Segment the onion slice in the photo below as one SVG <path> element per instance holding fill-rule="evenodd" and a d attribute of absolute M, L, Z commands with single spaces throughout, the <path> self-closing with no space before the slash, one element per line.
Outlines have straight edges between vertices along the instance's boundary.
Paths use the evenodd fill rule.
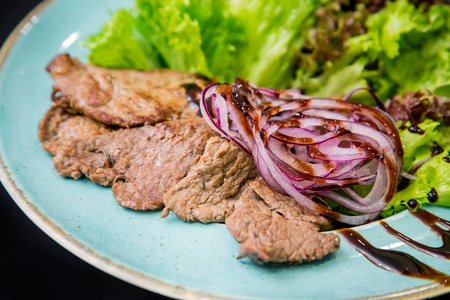
<path fill-rule="evenodd" d="M 223 137 L 228 138 L 254 159 L 261 175 L 269 186 L 282 193 L 289 195 L 301 204 L 319 213 L 343 223 L 357 225 L 373 220 L 390 201 L 394 195 L 401 168 L 403 152 L 397 129 L 391 117 L 380 109 L 348 101 L 356 90 L 351 92 L 343 100 L 306 96 L 295 90 L 277 90 L 258 87 L 242 79 L 237 79 L 234 84 L 211 84 L 203 91 L 200 106 L 203 117 L 209 125 Z M 337 212 L 322 204 L 312 200 L 315 195 L 329 200 L 359 214 L 348 215 Z M 360 196 L 350 188 L 357 184 L 373 184 L 372 189 L 364 198 Z M 342 189 L 343 193 L 336 193 L 335 189 Z M 369 92 L 379 104 L 374 94 Z"/>

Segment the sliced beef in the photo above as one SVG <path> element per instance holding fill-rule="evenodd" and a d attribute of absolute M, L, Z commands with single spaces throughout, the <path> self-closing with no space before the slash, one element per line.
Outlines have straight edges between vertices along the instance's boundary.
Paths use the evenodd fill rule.
<path fill-rule="evenodd" d="M 204 223 L 215 222 L 224 222 L 226 217 L 233 211 L 234 205 L 242 192 L 248 186 L 248 182 L 255 179 L 259 174 L 252 158 L 250 157 L 228 140 L 217 137 L 210 138 L 206 145 L 205 150 L 198 163 L 189 171 L 188 175 L 170 189 L 164 196 L 164 203 L 166 207 L 161 216 L 165 216 L 169 210 L 173 211 L 180 219 L 187 221 L 199 221 Z"/>
<path fill-rule="evenodd" d="M 196 119 L 194 120 L 183 120 L 160 123 L 155 126 L 155 132 L 152 136 L 149 132 L 149 139 L 139 139 L 135 145 L 131 154 L 133 159 L 124 177 L 116 181 L 113 186 L 114 195 L 120 205 L 134 209 L 154 209 L 163 207 L 163 195 L 173 186 L 180 181 L 199 160 L 204 151 L 207 140 L 211 137 L 216 135 L 202 119 Z"/>
<path fill-rule="evenodd" d="M 112 185 L 114 195 L 120 205 L 133 209 L 146 210 L 158 209 L 163 207 L 162 195 L 184 177 L 188 172 L 198 161 L 203 153 L 207 140 L 215 134 L 201 118 L 189 120 L 177 120 L 127 129 L 123 128 L 107 133 L 69 141 L 57 151 L 53 159 L 55 168 L 61 176 L 79 178 L 84 175 L 94 182 L 103 185 Z"/>
<path fill-rule="evenodd" d="M 326 219 L 296 203 L 294 199 L 280 194 L 272 190 L 261 182 L 251 182 L 250 185 L 253 190 L 246 190 L 235 204 L 234 212 L 225 221 L 227 227 L 235 239 L 240 242 L 238 258 L 248 257 L 258 263 L 282 263 L 295 264 L 320 259 L 339 248 L 340 240 L 336 234 L 330 233 L 319 233 L 320 228 L 326 227 L 328 223 Z"/>
<path fill-rule="evenodd" d="M 319 259 L 339 248 L 340 239 L 334 234 L 323 234 L 318 231 L 331 225 L 327 219 L 303 207 L 290 197 L 277 193 L 262 182 L 253 160 L 232 143 L 219 137 L 203 120 L 196 115 L 197 109 L 190 106 L 188 101 L 206 85 L 207 81 L 195 75 L 166 70 L 151 71 L 113 70 L 83 64 L 67 55 L 58 55 L 47 68 L 55 82 L 52 107 L 40 123 L 39 136 L 45 150 L 52 155 L 55 168 L 61 176 L 77 179 L 85 175 L 94 183 L 112 187 L 114 196 L 121 206 L 139 210 L 153 210 L 165 207 L 162 216 L 171 211 L 185 221 L 224 222 L 239 243 L 239 257 L 248 257 L 259 263 L 298 263 Z"/>
<path fill-rule="evenodd" d="M 270 207 L 272 211 L 276 211 L 280 215 L 285 217 L 285 218 L 294 222 L 299 221 L 304 221 L 312 223 L 318 226 L 322 230 L 328 230 L 331 226 L 330 220 L 300 204 L 293 198 L 289 196 L 278 193 L 262 181 L 254 181 L 249 183 L 254 192 Z"/>
<path fill-rule="evenodd" d="M 113 131 L 113 128 L 102 123 L 96 121 L 88 117 L 80 115 L 73 115 L 66 112 L 64 106 L 55 103 L 47 112 L 41 121 L 39 127 L 39 138 L 45 150 L 54 156 L 58 149 L 63 146 L 68 142 L 106 133 Z"/>
<path fill-rule="evenodd" d="M 82 114 L 106 124 L 127 127 L 137 126 L 145 123 L 152 124 L 159 122 L 179 118 L 182 114 L 192 116 L 193 111 L 188 102 L 208 84 L 208 80 L 193 74 L 164 69 L 147 71 L 129 70 L 120 70 L 108 69 L 82 63 L 66 54 L 62 54 L 55 57 L 46 68 L 55 81 L 53 96 L 53 100 L 66 103 L 72 112 Z"/>

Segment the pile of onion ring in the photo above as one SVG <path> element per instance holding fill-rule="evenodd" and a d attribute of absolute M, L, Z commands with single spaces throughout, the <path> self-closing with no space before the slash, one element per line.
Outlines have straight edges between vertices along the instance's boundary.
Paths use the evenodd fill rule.
<path fill-rule="evenodd" d="M 200 102 L 200 107 L 203 117 L 210 126 L 222 136 L 232 141 L 248 154 L 253 157 L 262 177 L 270 187 L 281 193 L 289 195 L 301 204 L 314 211 L 343 223 L 354 225 L 363 224 L 374 219 L 389 202 L 395 192 L 402 162 L 402 148 L 396 125 L 388 114 L 376 107 L 371 107 L 347 101 L 355 91 L 348 94 L 341 100 L 306 96 L 295 90 L 278 90 L 259 88 L 244 80 L 238 78 L 234 84 L 212 84 L 204 89 Z M 356 213 L 357 214 L 342 214 L 321 203 L 316 198 L 330 200 Z M 371 191 L 364 197 L 357 194 L 351 187 L 356 184 L 372 185 Z"/>

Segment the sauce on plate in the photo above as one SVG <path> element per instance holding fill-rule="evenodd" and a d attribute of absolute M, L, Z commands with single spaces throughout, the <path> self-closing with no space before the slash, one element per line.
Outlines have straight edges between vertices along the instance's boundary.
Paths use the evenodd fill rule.
<path fill-rule="evenodd" d="M 450 286 L 450 276 L 439 271 L 420 261 L 411 255 L 400 251 L 377 248 L 370 244 L 361 234 L 350 228 L 337 230 L 344 239 L 347 242 L 370 261 L 379 267 L 392 272 L 399 274 L 416 278 L 432 280 L 444 286 Z M 443 243 L 442 247 L 431 247 L 413 240 L 405 235 L 394 229 L 384 221 L 379 221 L 382 227 L 386 231 L 415 249 L 438 258 L 446 259 L 450 259 L 450 222 L 439 217 L 421 208 L 414 212 L 410 211 L 411 214 L 427 226 L 437 235 L 442 239 Z"/>

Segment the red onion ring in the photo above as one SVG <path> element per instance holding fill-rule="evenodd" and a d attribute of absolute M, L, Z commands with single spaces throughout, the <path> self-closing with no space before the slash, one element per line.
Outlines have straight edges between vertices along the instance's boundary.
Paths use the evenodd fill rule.
<path fill-rule="evenodd" d="M 347 224 L 358 225 L 373 220 L 392 198 L 395 192 L 402 161 L 402 148 L 396 126 L 391 117 L 380 109 L 347 101 L 357 90 L 352 91 L 341 100 L 306 96 L 295 90 L 276 90 L 258 87 L 238 78 L 234 84 L 212 84 L 204 89 L 200 103 L 200 108 L 206 122 L 223 137 L 231 140 L 245 152 L 253 157 L 261 175 L 269 186 L 282 193 L 289 195 L 301 204 L 328 217 Z M 310 199 L 313 194 L 326 198 L 360 214 L 358 215 L 344 215 Z M 366 197 L 361 197 L 349 187 L 356 184 L 373 184 L 372 189 Z M 342 189 L 348 196 L 335 193 L 334 189 Z M 378 105 L 378 100 L 373 93 L 369 91 Z"/>

